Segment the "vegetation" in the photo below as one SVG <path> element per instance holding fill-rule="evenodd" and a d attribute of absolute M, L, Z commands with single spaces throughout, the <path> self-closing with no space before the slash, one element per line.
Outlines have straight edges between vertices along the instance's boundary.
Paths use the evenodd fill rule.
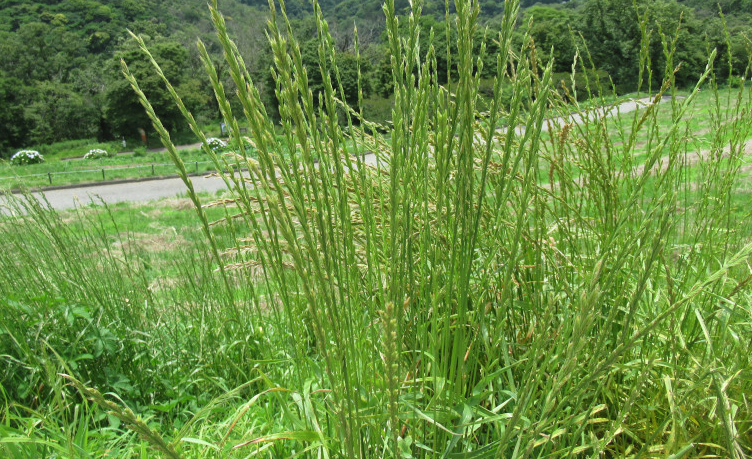
<path fill-rule="evenodd" d="M 32 150 L 22 150 L 15 153 L 10 159 L 10 163 L 13 165 L 19 165 L 19 166 L 31 164 L 36 164 L 44 162 L 44 158 L 39 152 Z"/>
<path fill-rule="evenodd" d="M 162 151 L 139 151 L 113 156 L 97 154 L 92 157 L 86 158 L 87 153 L 78 159 L 66 160 L 57 159 L 38 164 L 0 167 L 0 189 L 6 190 L 11 189 L 15 190 L 32 189 L 52 185 L 63 185 L 116 179 L 137 178 L 155 176 L 175 176 L 174 168 Z M 192 172 L 203 172 L 214 170 L 206 155 L 194 148 L 182 151 L 183 160 L 192 164 Z"/>
<path fill-rule="evenodd" d="M 105 2 L 94 0 L 35 1 L 3 0 L 0 20 L 0 157 L 8 158 L 15 150 L 61 141 L 96 137 L 99 141 L 140 140 L 141 129 L 155 145 L 157 137 L 135 96 L 119 74 L 120 59 L 125 59 L 172 136 L 188 133 L 188 127 L 126 32 L 126 27 L 143 36 L 184 102 L 203 125 L 222 117 L 193 42 L 199 36 L 218 67 L 218 77 L 229 93 L 235 91 L 229 69 L 221 63 L 221 45 L 212 32 L 201 0 L 121 0 Z M 688 88 L 703 69 L 708 48 L 734 55 L 732 67 L 719 66 L 716 72 L 719 81 L 741 76 L 750 53 L 751 19 L 748 0 L 723 0 L 719 9 L 715 0 L 638 0 L 575 0 L 564 3 L 526 0 L 520 4 L 525 8 L 515 27 L 512 40 L 518 48 L 527 34 L 534 40 L 541 62 L 553 61 L 555 82 L 567 81 L 577 50 L 587 48 L 594 68 L 587 71 L 613 83 L 620 94 L 636 91 L 640 61 L 639 53 L 643 32 L 652 37 L 648 53 L 655 69 L 662 69 L 665 59 L 659 35 L 676 36 L 674 63 L 678 68 L 676 85 Z M 381 124 L 388 123 L 394 101 L 388 43 L 381 1 L 326 0 L 320 6 L 330 19 L 329 28 L 341 75 L 332 82 L 351 106 L 360 107 L 358 92 L 362 91 L 365 116 Z M 269 70 L 275 63 L 265 38 L 267 2 L 258 0 L 224 0 L 220 6 L 228 18 L 229 30 L 255 81 L 268 113 L 278 119 L 274 77 Z M 301 61 L 307 69 L 315 104 L 324 86 L 318 70 L 318 38 L 310 2 L 297 0 L 285 3 L 301 43 Z M 456 12 L 452 3 L 447 16 L 444 2 L 424 1 L 421 27 L 427 32 L 433 27 L 435 48 L 444 50 L 447 41 L 457 52 L 453 18 Z M 479 19 L 496 35 L 504 12 L 504 1 L 483 0 Z M 488 101 L 496 64 L 494 40 L 487 40 L 482 76 L 489 90 L 481 94 Z M 445 52 L 435 56 L 440 78 L 457 77 L 457 66 L 446 61 Z M 394 5 L 397 13 L 409 11 L 409 2 L 400 0 Z M 476 55 L 484 41 L 480 27 L 474 39 Z M 353 23 L 357 24 L 358 60 L 355 56 Z M 660 84 L 660 72 L 655 72 L 654 86 Z M 409 32 L 403 22 L 399 31 L 404 36 Z M 725 38 L 721 9 L 729 39 Z M 504 85 L 509 96 L 512 86 L 508 82 Z M 424 39 L 421 54 L 428 52 Z M 582 75 L 575 76 L 582 87 Z"/>
<path fill-rule="evenodd" d="M 615 117 L 601 110 L 610 81 L 600 80 L 585 47 L 576 50 L 576 73 L 585 75 L 584 88 L 574 84 L 570 93 L 556 91 L 554 60 L 545 60 L 530 31 L 515 37 L 519 1 L 507 2 L 492 59 L 487 46 L 476 44 L 479 2 L 458 2 L 456 28 L 443 39 L 421 27 L 420 2 L 412 2 L 410 15 L 398 17 L 392 0 L 384 4 L 393 108 L 387 135 L 362 115 L 363 85 L 358 84 L 358 104 L 348 104 L 334 40 L 316 2 L 314 8 L 321 93 L 311 92 L 303 45 L 284 10 L 273 13 L 269 31 L 273 60 L 276 109 L 268 112 L 257 84 L 227 34 L 227 24 L 214 1 L 210 12 L 227 62 L 218 67 L 202 42 L 198 48 L 236 152 L 230 157 L 217 155 L 144 40 L 135 39 L 228 185 L 228 195 L 209 198 L 194 193 L 188 169 L 128 64 L 122 70 L 150 117 L 186 187 L 196 226 L 183 230 L 185 219 L 157 207 L 135 213 L 127 226 L 119 209 L 89 210 L 62 216 L 31 199 L 11 200 L 11 217 L 0 222 L 0 349 L 3 408 L 0 417 L 0 453 L 9 457 L 218 457 L 596 457 L 744 457 L 750 454 L 752 370 L 748 349 L 752 340 L 752 253 L 746 140 L 752 131 L 752 91 L 743 78 L 729 82 L 715 68 L 734 69 L 733 52 L 710 50 L 691 90 L 679 98 L 678 35 L 649 35 L 645 16 L 640 24 L 636 90 L 652 99 L 645 108 Z M 707 133 L 697 133 L 691 115 L 698 103 L 711 112 Z M 480 92 L 488 61 L 494 61 L 491 92 L 480 111 Z M 239 106 L 254 148 L 252 156 L 239 130 Z M 217 67 L 226 69 L 238 92 L 229 97 Z M 152 242 L 137 229 L 155 223 L 154 233 L 172 236 Z M 651 60 L 654 39 L 664 51 L 660 62 Z M 366 150 L 377 154 L 375 167 L 361 161 Z M 226 168 L 229 163 L 246 167 L 245 176 Z M 690 150 L 701 135 L 707 151 Z M 576 92 L 589 94 L 589 104 L 579 104 Z M 355 40 L 355 64 L 362 58 Z M 749 59 L 740 76 L 749 77 Z"/>
<path fill-rule="evenodd" d="M 92 0 L 65 0 L 60 2 L 3 0 L 0 5 L 0 150 L 5 159 L 13 148 L 26 148 L 31 145 L 86 138 L 96 138 L 101 141 L 139 139 L 139 128 L 148 129 L 149 123 L 130 89 L 123 85 L 119 70 L 119 58 L 128 59 L 137 73 L 139 57 L 126 37 L 126 28 L 148 36 L 162 64 L 180 86 L 181 93 L 198 113 L 209 120 L 216 118 L 216 110 L 202 105 L 210 100 L 211 92 L 206 83 L 196 76 L 201 67 L 193 44 L 197 36 L 210 37 L 208 21 L 202 20 L 205 3 L 200 1 L 165 1 L 122 0 L 103 2 Z M 233 30 L 248 36 L 244 50 L 252 47 L 253 36 L 263 37 L 263 17 L 253 9 L 231 0 L 223 3 L 223 8 L 239 21 Z M 167 123 L 170 112 L 168 106 L 159 108 Z M 156 103 L 160 91 L 149 91 Z M 142 73 L 147 90 L 149 72 Z M 247 31 L 257 29 L 256 35 Z"/>

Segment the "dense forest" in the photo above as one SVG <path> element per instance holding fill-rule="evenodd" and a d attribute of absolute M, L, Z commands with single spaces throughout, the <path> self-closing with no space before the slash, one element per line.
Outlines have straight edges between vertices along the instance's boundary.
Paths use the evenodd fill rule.
<path fill-rule="evenodd" d="M 219 116 L 194 43 L 200 37 L 220 63 L 219 48 L 210 24 L 204 0 L 68 0 L 58 1 L 0 0 L 0 157 L 7 157 L 14 149 L 68 139 L 91 138 L 106 140 L 136 137 L 138 129 L 150 126 L 139 103 L 120 73 L 120 58 L 126 61 L 170 130 L 183 130 L 182 119 L 126 31 L 142 35 L 189 108 L 200 121 L 212 121 Z M 518 39 L 528 32 L 541 52 L 541 64 L 553 57 L 557 73 L 570 72 L 578 48 L 591 58 L 581 60 L 612 81 L 617 92 L 630 92 L 636 87 L 641 31 L 638 18 L 645 18 L 652 45 L 650 50 L 653 66 L 662 75 L 663 50 L 659 36 L 677 37 L 678 84 L 689 84 L 704 67 L 709 49 L 717 48 L 720 56 L 732 55 L 736 66 L 720 66 L 726 78 L 746 67 L 752 45 L 752 0 L 636 0 L 577 0 L 561 3 L 526 0 L 517 28 Z M 354 52 L 353 25 L 357 25 L 366 114 L 382 121 L 390 115 L 390 83 L 380 0 L 323 0 L 320 4 L 337 42 L 344 94 L 350 102 L 357 103 L 357 58 Z M 269 102 L 274 101 L 271 57 L 265 38 L 267 0 L 223 0 L 218 3 L 239 49 Z M 286 1 L 287 10 L 303 43 L 304 62 L 316 67 L 315 25 L 311 18 L 312 4 L 306 0 Z M 435 28 L 435 47 L 446 47 L 447 21 L 444 1 L 426 0 L 422 25 Z M 482 0 L 481 15 L 492 36 L 505 2 L 501 0 Z M 494 73 L 495 58 L 489 57 L 483 72 Z M 310 72 L 314 93 L 317 87 L 316 72 Z M 487 38 L 488 56 L 493 54 L 493 40 Z M 404 0 L 398 6 L 406 10 L 408 2 Z M 730 41 L 724 35 L 724 18 Z M 219 65 L 220 76 L 227 71 Z M 478 32 L 478 45 L 484 32 Z"/>

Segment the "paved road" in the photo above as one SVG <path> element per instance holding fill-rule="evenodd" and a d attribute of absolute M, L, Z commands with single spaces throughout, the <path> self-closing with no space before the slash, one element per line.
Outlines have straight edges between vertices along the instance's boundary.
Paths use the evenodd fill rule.
<path fill-rule="evenodd" d="M 60 210 L 68 209 L 92 203 L 104 202 L 110 204 L 124 201 L 135 202 L 143 202 L 170 197 L 185 193 L 186 189 L 181 180 L 177 178 L 153 180 L 129 183 L 105 184 L 76 188 L 62 189 L 33 193 L 36 198 L 44 196 L 53 208 Z M 651 102 L 650 98 L 622 102 L 617 106 L 603 107 L 592 111 L 591 117 L 613 116 L 618 113 L 624 114 L 645 106 Z M 192 177 L 196 191 L 214 192 L 225 188 L 224 182 L 219 178 Z M 566 123 L 575 124 L 583 121 L 580 115 L 574 114 L 564 118 L 555 118 L 551 120 L 554 125 L 560 126 Z M 373 165 L 377 162 L 375 155 L 370 154 L 365 156 L 365 163 Z M 2 211 L 6 198 L 0 196 L 0 211 Z"/>
<path fill-rule="evenodd" d="M 40 199 L 44 196 L 53 209 L 62 210 L 103 202 L 110 204 L 127 201 L 132 202 L 146 202 L 159 199 L 177 196 L 186 192 L 186 187 L 180 178 L 170 178 L 124 183 L 107 183 L 90 186 L 59 189 L 31 193 L 35 198 Z M 221 178 L 212 177 L 195 176 L 191 178 L 195 190 L 199 192 L 215 192 L 225 188 L 225 183 Z M 6 207 L 7 197 L 0 195 L 0 214 L 7 213 Z M 367 154 L 364 159 L 366 164 L 376 165 L 376 158 L 374 154 Z"/>
<path fill-rule="evenodd" d="M 45 197 L 53 208 L 61 210 L 103 202 L 110 204 L 126 201 L 133 202 L 145 202 L 162 198 L 173 197 L 185 192 L 186 188 L 181 179 L 177 178 L 164 179 L 126 183 L 104 184 L 92 186 L 50 190 L 43 192 L 35 192 L 31 195 L 38 199 Z M 219 178 L 192 177 L 194 188 L 198 191 L 205 191 L 212 192 L 225 188 L 224 182 Z M 6 197 L 0 195 L 0 212 L 6 201 Z"/>
<path fill-rule="evenodd" d="M 547 123 L 545 120 L 542 126 L 542 131 L 548 131 L 549 125 L 557 128 L 561 128 L 566 124 L 579 124 L 586 120 L 591 122 L 594 120 L 606 117 L 610 117 L 628 113 L 652 105 L 653 97 L 644 97 L 644 98 L 628 100 L 616 105 L 605 106 L 587 110 L 583 110 L 584 117 L 579 113 L 574 113 L 560 117 L 549 118 Z M 659 104 L 672 101 L 670 97 L 664 97 L 658 101 Z M 520 126 L 516 129 L 518 133 L 524 133 L 526 126 Z M 684 99 L 684 96 L 678 96 L 677 99 Z"/>

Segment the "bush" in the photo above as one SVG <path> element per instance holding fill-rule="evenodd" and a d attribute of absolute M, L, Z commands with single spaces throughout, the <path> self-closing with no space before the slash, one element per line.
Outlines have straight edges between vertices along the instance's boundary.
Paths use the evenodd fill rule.
<path fill-rule="evenodd" d="M 391 122 L 392 115 L 392 111 L 394 104 L 394 97 L 387 98 L 383 98 L 376 96 L 363 100 L 363 110 L 365 118 L 369 121 L 385 126 Z"/>
<path fill-rule="evenodd" d="M 572 80 L 572 75 L 569 73 L 553 73 L 552 80 L 556 90 L 565 100 L 570 100 L 576 96 L 577 101 L 587 100 L 591 96 L 591 92 L 587 91 L 590 86 L 590 91 L 594 92 L 593 96 L 600 96 L 597 93 L 597 81 L 606 82 L 610 81 L 608 73 L 603 70 L 596 70 L 588 69 L 584 71 L 578 71 L 574 76 L 574 86 Z"/>
<path fill-rule="evenodd" d="M 745 85 L 745 77 L 741 76 L 732 76 L 727 79 L 727 84 L 729 88 L 738 88 Z"/>
<path fill-rule="evenodd" d="M 215 151 L 219 151 L 226 147 L 227 143 L 219 138 L 215 138 L 211 137 L 213 138 L 207 138 L 207 143 L 211 149 Z"/>
<path fill-rule="evenodd" d="M 10 161 L 12 165 L 23 165 L 36 164 L 44 162 L 44 158 L 38 151 L 32 150 L 22 150 L 17 152 L 11 157 Z"/>
<path fill-rule="evenodd" d="M 111 153 L 106 150 L 102 149 L 92 149 L 84 155 L 84 159 L 89 160 L 93 160 L 112 157 L 114 156 L 114 153 Z"/>

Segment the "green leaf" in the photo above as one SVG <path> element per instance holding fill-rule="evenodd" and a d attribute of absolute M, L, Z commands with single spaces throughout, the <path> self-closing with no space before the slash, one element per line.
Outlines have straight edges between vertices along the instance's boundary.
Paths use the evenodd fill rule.
<path fill-rule="evenodd" d="M 191 443 L 204 446 L 211 448 L 215 450 L 221 449 L 217 446 L 203 440 L 189 437 L 184 437 L 179 440 L 182 442 Z"/>
<path fill-rule="evenodd" d="M 236 445 L 231 449 L 237 449 L 245 446 L 272 441 L 285 440 L 293 440 L 303 442 L 319 441 L 319 434 L 312 431 L 291 431 L 289 432 L 277 433 L 264 436 L 245 442 Z"/>

